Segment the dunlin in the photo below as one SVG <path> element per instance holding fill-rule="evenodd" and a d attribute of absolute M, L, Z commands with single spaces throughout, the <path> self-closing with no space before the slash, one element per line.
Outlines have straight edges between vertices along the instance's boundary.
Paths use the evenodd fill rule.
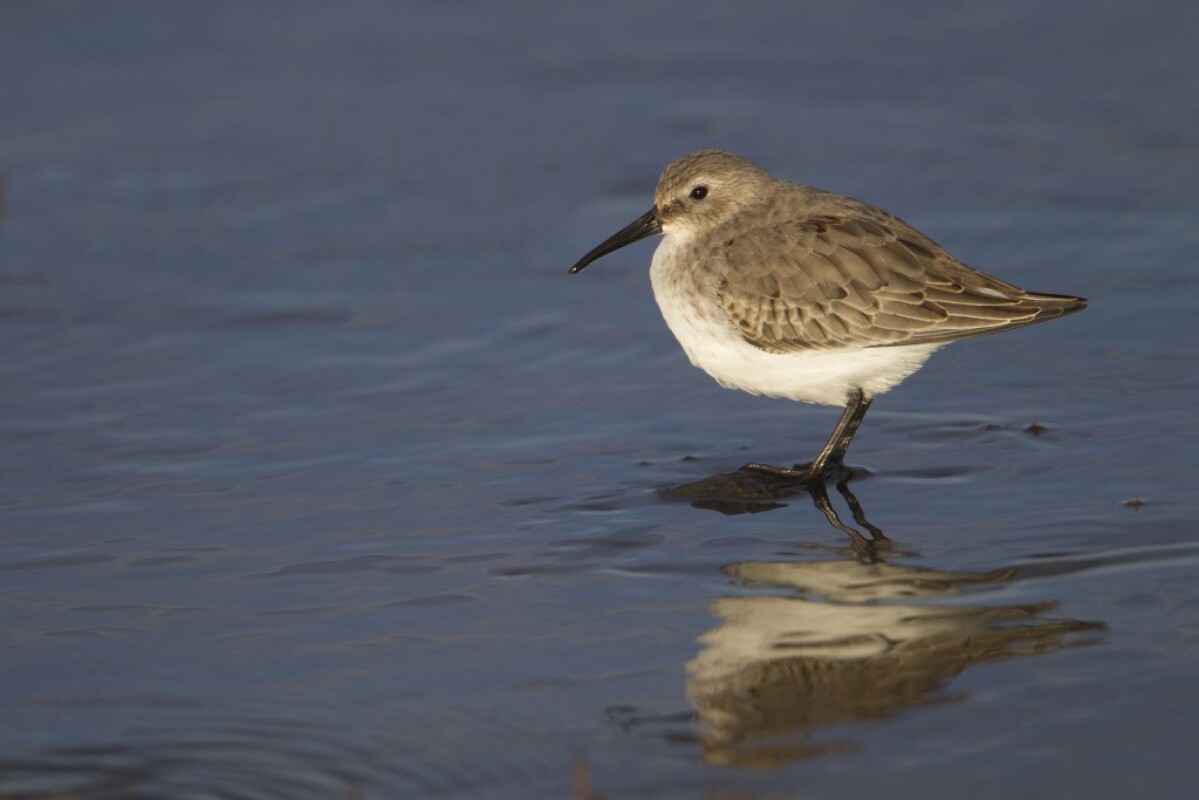
<path fill-rule="evenodd" d="M 755 463 L 742 468 L 803 482 L 823 480 L 826 468 L 839 465 L 872 400 L 916 371 L 936 349 L 959 339 L 1018 328 L 1081 310 L 1087 305 L 1083 298 L 1028 292 L 965 265 L 920 232 L 885 211 L 854 199 L 777 179 L 752 162 L 732 154 L 710 150 L 690 154 L 668 165 L 660 176 L 652 209 L 583 256 L 570 270 L 573 275 L 606 254 L 651 235 L 665 234 L 653 257 L 650 273 L 654 294 L 666 322 L 693 363 L 724 386 L 756 394 L 845 408 L 834 431 L 812 463 L 788 469 Z"/>

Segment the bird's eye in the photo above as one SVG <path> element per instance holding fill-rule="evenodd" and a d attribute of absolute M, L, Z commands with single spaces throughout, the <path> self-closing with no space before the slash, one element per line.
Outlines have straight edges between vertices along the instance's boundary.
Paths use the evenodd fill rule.
<path fill-rule="evenodd" d="M 697 185 L 690 191 L 690 197 L 695 200 L 703 200 L 708 194 L 708 187 L 701 185 Z"/>

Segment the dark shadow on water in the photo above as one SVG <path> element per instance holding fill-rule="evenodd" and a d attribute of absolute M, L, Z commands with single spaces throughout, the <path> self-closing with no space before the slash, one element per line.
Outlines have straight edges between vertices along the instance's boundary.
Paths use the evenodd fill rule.
<path fill-rule="evenodd" d="M 827 469 L 823 482 L 801 482 L 744 468 L 731 472 L 718 474 L 664 488 L 659 493 L 666 499 L 687 502 L 696 508 L 716 511 L 729 516 L 773 510 L 787 505 L 784 501 L 802 494 L 809 494 L 827 518 L 827 484 L 833 484 L 848 501 L 856 519 L 877 535 L 882 532 L 860 519 L 862 507 L 847 489 L 849 482 L 869 477 L 871 473 L 864 468 L 839 465 Z M 840 522 L 829 518 L 830 523 L 841 529 Z"/>
<path fill-rule="evenodd" d="M 831 526 L 849 537 L 854 552 L 859 559 L 872 560 L 891 549 L 891 542 L 882 530 L 868 521 L 859 501 L 849 488 L 850 481 L 870 475 L 866 470 L 841 467 L 829 474 L 838 492 L 846 502 L 855 522 L 865 533 L 844 523 L 830 501 L 826 483 L 797 483 L 762 473 L 744 469 L 720 474 L 667 488 L 661 492 L 668 499 L 688 501 L 693 507 L 718 511 L 727 515 L 763 512 L 787 506 L 781 500 L 805 493 Z"/>
<path fill-rule="evenodd" d="M 732 472 L 719 474 L 665 488 L 660 492 L 666 499 L 686 501 L 696 508 L 712 510 L 728 515 L 763 512 L 783 507 L 787 504 L 781 501 L 821 488 L 818 484 L 800 483 L 768 474 L 742 468 Z M 843 487 L 847 482 L 870 475 L 864 468 L 840 467 L 829 471 L 825 480 Z"/>

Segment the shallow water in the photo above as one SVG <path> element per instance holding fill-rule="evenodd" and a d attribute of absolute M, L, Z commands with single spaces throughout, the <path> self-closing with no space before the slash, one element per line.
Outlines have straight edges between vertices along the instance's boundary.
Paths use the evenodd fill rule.
<path fill-rule="evenodd" d="M 941 3 L 731 7 L 699 3 L 590 9 L 538 4 L 411 5 L 290 3 L 285 11 L 222 2 L 159 4 L 6 3 L 0 11 L 0 52 L 11 80 L 0 82 L 0 514 L 0 796 L 26 798 L 712 797 L 1185 796 L 1197 776 L 1190 745 L 1199 729 L 1199 530 L 1196 324 L 1196 11 L 1164 4 L 1010 4 L 982 11 Z M 873 407 L 849 455 L 857 476 L 823 508 L 804 493 L 741 506 L 675 498 L 663 490 L 730 471 L 748 460 L 787 462 L 814 454 L 838 412 L 725 392 L 688 365 L 656 313 L 645 274 L 652 245 L 637 245 L 569 278 L 566 266 L 648 206 L 658 170 L 675 156 L 706 145 L 740 151 L 785 177 L 866 198 L 903 216 L 968 261 L 1030 289 L 1087 295 L 1092 308 L 1065 321 L 952 346 Z"/>

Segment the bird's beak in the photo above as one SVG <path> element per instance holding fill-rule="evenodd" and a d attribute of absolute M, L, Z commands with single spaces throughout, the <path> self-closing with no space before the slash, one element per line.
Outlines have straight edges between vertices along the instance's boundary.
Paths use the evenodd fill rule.
<path fill-rule="evenodd" d="M 569 269 L 569 274 L 575 274 L 579 272 L 591 263 L 605 255 L 649 236 L 662 233 L 662 229 L 656 206 L 591 250 Z"/>

